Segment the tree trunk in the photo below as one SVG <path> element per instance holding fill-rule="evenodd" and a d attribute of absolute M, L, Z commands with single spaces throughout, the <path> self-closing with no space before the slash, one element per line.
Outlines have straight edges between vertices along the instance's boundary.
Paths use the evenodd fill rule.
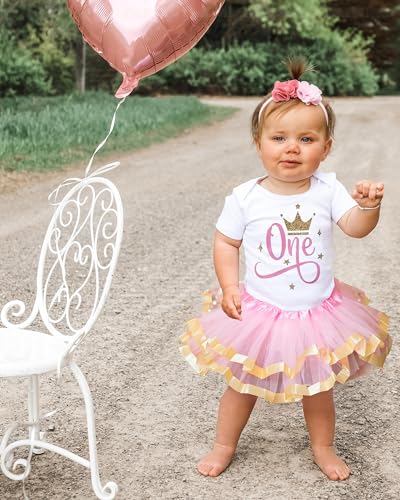
<path fill-rule="evenodd" d="M 86 61 L 87 55 L 86 44 L 83 39 L 81 35 L 79 34 L 75 41 L 74 45 L 75 59 L 75 86 L 79 93 L 85 93 L 86 87 Z"/>
<path fill-rule="evenodd" d="M 82 63 L 81 68 L 82 68 L 81 72 L 80 89 L 80 94 L 84 94 L 86 90 L 86 68 L 87 52 L 87 48 L 86 44 L 82 39 Z"/>

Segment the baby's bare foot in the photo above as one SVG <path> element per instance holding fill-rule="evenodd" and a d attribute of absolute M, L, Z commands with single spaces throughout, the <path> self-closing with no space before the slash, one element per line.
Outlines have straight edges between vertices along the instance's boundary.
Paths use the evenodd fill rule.
<path fill-rule="evenodd" d="M 228 446 L 216 443 L 214 446 L 213 450 L 204 457 L 202 459 L 197 465 L 197 469 L 202 475 L 215 477 L 222 473 L 229 465 L 235 452 L 235 448 Z"/>
<path fill-rule="evenodd" d="M 333 447 L 331 446 L 323 446 L 319 447 L 313 447 L 314 462 L 318 465 L 321 470 L 329 479 L 334 480 L 344 480 L 348 478 L 350 474 L 350 470 L 346 463 L 339 457 L 337 455 Z"/>

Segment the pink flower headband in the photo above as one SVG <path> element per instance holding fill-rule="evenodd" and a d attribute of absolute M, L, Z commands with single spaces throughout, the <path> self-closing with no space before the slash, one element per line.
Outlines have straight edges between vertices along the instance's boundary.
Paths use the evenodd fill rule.
<path fill-rule="evenodd" d="M 322 102 L 321 90 L 316 85 L 308 83 L 307 81 L 289 80 L 284 82 L 276 81 L 273 88 L 271 97 L 266 100 L 261 107 L 259 113 L 258 118 L 259 124 L 261 120 L 262 114 L 267 106 L 271 101 L 278 102 L 287 101 L 297 98 L 307 105 L 313 104 L 314 105 L 319 105 L 323 111 L 328 126 L 329 124 L 328 112 Z"/>

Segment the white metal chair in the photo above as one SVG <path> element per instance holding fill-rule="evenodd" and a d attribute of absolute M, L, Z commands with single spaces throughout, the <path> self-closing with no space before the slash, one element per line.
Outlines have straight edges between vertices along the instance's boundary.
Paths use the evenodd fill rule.
<path fill-rule="evenodd" d="M 25 304 L 19 300 L 14 300 L 5 305 L 1 312 L 1 321 L 5 328 L 0 328 L 0 377 L 29 377 L 28 405 L 29 419 L 27 426 L 28 434 L 22 439 L 13 438 L 17 428 L 16 424 L 7 428 L 0 445 L 0 466 L 6 476 L 14 480 L 25 480 L 30 473 L 32 453 L 48 450 L 62 455 L 90 469 L 93 489 L 98 498 L 106 500 L 113 499 L 118 491 L 117 483 L 109 482 L 102 487 L 99 476 L 96 445 L 95 420 L 92 398 L 86 379 L 74 360 L 74 352 L 94 324 L 106 300 L 117 261 L 121 242 L 123 225 L 123 211 L 120 195 L 114 184 L 101 174 L 119 165 L 114 162 L 81 179 L 69 179 L 51 194 L 57 198 L 64 189 L 68 191 L 60 202 L 55 201 L 56 208 L 46 233 L 40 255 L 37 276 L 37 294 L 33 310 L 27 319 L 17 324 L 15 318 L 22 318 L 25 311 Z M 89 459 L 84 458 L 55 444 L 49 443 L 41 429 L 41 421 L 39 407 L 39 376 L 51 372 L 60 375 L 65 368 L 70 368 L 82 392 L 85 404 L 88 431 Z M 37 318 L 45 326 L 40 331 L 28 328 Z M 15 459 L 22 449 L 29 449 L 28 458 Z"/>

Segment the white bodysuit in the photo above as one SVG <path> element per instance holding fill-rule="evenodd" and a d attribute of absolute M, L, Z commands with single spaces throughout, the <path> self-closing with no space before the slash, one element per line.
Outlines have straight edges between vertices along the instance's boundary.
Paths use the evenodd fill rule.
<path fill-rule="evenodd" d="M 357 205 L 345 188 L 336 178 L 335 173 L 316 173 L 311 177 L 309 190 L 303 193 L 294 195 L 281 195 L 270 192 L 260 185 L 261 178 L 253 179 L 234 188 L 232 194 L 226 197 L 225 204 L 216 226 L 219 231 L 231 239 L 243 240 L 246 262 L 245 286 L 250 295 L 286 310 L 306 310 L 318 305 L 332 294 L 334 286 L 333 263 L 333 226 L 348 210 Z"/>

